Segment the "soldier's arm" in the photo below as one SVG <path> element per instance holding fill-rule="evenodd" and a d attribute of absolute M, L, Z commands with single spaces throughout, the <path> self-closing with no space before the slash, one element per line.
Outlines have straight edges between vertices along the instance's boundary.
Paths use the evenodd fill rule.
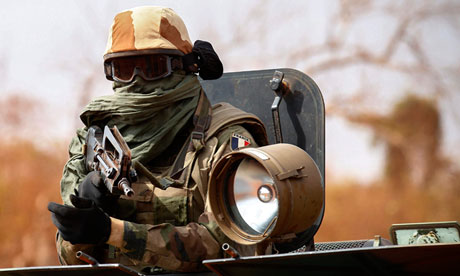
<path fill-rule="evenodd" d="M 112 231 L 107 243 L 117 247 L 128 257 L 132 259 L 134 263 L 142 263 L 161 267 L 168 270 L 181 271 L 198 271 L 204 268 L 201 263 L 204 259 L 218 258 L 220 255 L 220 245 L 212 236 L 204 226 L 199 223 L 190 223 L 185 226 L 173 226 L 172 224 L 166 223 L 156 225 L 138 224 L 112 218 Z"/>

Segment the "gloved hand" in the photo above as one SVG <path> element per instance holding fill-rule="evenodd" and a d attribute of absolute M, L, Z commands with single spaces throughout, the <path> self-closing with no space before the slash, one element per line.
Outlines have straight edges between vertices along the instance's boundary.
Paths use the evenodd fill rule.
<path fill-rule="evenodd" d="M 101 172 L 93 171 L 86 176 L 75 192 L 76 195 L 83 198 L 89 199 L 95 202 L 95 204 L 106 212 L 110 215 L 113 215 L 117 205 L 117 201 L 119 196 L 110 194 L 108 190 L 105 185 L 100 173 Z"/>
<path fill-rule="evenodd" d="M 217 54 L 210 43 L 206 41 L 197 40 L 194 44 L 192 52 L 198 56 L 199 56 L 198 64 L 199 68 L 199 74 L 202 79 L 207 80 L 217 79 L 221 77 L 223 73 L 223 66 Z"/>
<path fill-rule="evenodd" d="M 206 41 L 196 40 L 193 47 L 192 52 L 195 58 L 195 62 L 196 62 L 199 68 L 199 75 L 202 79 L 207 80 L 217 79 L 221 77 L 223 73 L 223 66 L 217 54 L 210 43 Z"/>
<path fill-rule="evenodd" d="M 111 232 L 111 221 L 109 216 L 103 211 L 91 200 L 75 196 L 76 195 L 70 195 L 70 200 L 75 207 L 50 202 L 47 209 L 51 212 L 53 224 L 57 227 L 62 238 L 74 244 L 101 244 L 107 241 Z"/>

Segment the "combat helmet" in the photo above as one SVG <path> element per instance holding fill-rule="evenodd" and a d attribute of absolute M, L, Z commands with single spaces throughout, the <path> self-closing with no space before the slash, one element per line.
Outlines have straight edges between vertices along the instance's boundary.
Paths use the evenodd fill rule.
<path fill-rule="evenodd" d="M 123 11 L 116 15 L 109 33 L 108 41 L 104 56 L 104 62 L 116 57 L 131 56 L 145 54 L 164 54 L 177 55 L 181 56 L 192 52 L 193 45 L 191 41 L 186 27 L 179 15 L 170 8 L 150 6 L 142 6 Z"/>
<path fill-rule="evenodd" d="M 142 6 L 123 11 L 117 14 L 110 29 L 107 46 L 104 55 L 104 68 L 107 79 L 125 82 L 130 82 L 135 74 L 140 74 L 146 79 L 151 80 L 168 76 L 174 69 L 182 68 L 181 59 L 176 58 L 192 52 L 193 46 L 190 39 L 185 25 L 181 18 L 170 8 L 150 6 Z M 158 66 L 149 66 L 150 63 L 158 64 Z M 113 60 L 121 64 L 113 64 Z M 132 60 L 137 57 L 139 60 Z"/>
<path fill-rule="evenodd" d="M 169 8 L 152 6 L 142 6 L 123 11 L 117 14 L 110 29 L 107 46 L 104 55 L 104 68 L 107 79 L 125 82 L 130 82 L 136 75 L 140 75 L 147 80 L 153 80 L 169 76 L 172 71 L 179 69 L 194 73 L 199 73 L 203 79 L 213 79 L 218 78 L 222 75 L 223 67 L 217 55 L 209 42 L 197 40 L 193 45 L 183 21 L 176 12 Z"/>

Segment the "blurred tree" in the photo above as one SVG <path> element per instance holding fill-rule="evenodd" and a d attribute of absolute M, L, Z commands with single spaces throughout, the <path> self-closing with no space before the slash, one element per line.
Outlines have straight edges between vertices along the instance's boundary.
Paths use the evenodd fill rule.
<path fill-rule="evenodd" d="M 392 113 L 385 115 L 380 115 L 374 112 L 366 112 L 358 113 L 356 112 L 340 114 L 351 122 L 365 126 L 371 129 L 375 136 L 375 140 L 384 143 L 386 155 L 385 168 L 384 175 L 385 181 L 395 189 L 402 189 L 408 186 L 412 186 L 424 188 L 434 184 L 435 177 L 438 171 L 442 170 L 445 165 L 444 159 L 440 150 L 440 146 L 442 135 L 440 121 L 440 115 L 435 101 L 422 98 L 413 94 L 409 94 L 393 107 Z"/>
<path fill-rule="evenodd" d="M 442 23 L 446 23 L 444 33 L 450 31 L 460 36 L 460 3 L 456 1 L 398 1 L 397 3 L 390 1 L 352 0 L 344 0 L 340 3 L 338 16 L 332 21 L 327 40 L 323 47 L 292 54 L 293 60 L 303 53 L 311 57 L 318 54 L 329 53 L 324 59 L 313 65 L 306 67 L 306 71 L 314 75 L 333 70 L 344 69 L 348 67 L 361 66 L 364 71 L 376 67 L 383 72 L 388 71 L 398 75 L 419 85 L 420 90 L 427 90 L 431 98 L 435 99 L 430 108 L 425 101 L 409 97 L 399 103 L 399 108 L 406 104 L 419 106 L 437 110 L 441 106 L 451 107 L 442 111 L 442 116 L 452 115 L 460 123 L 460 111 L 454 104 L 458 98 L 457 92 L 460 87 L 459 68 L 457 63 L 439 57 L 439 49 L 433 46 L 424 34 L 431 31 L 431 26 L 438 26 Z M 337 95 L 328 102 L 328 110 L 331 115 L 344 113 L 337 110 L 347 108 L 348 114 L 354 110 L 359 114 L 363 108 L 381 107 L 382 103 L 377 95 L 379 91 L 369 83 L 362 82 L 359 90 L 351 97 L 344 99 L 343 95 Z M 380 47 L 371 47 L 350 38 L 353 27 L 361 20 L 377 14 L 385 16 L 391 31 Z M 437 132 L 441 132 L 440 121 L 434 126 Z M 439 111 L 438 116 L 433 116 L 433 120 L 441 121 Z M 438 45 L 449 43 L 448 39 L 440 41 Z M 441 139 L 441 133 L 434 134 L 436 138 Z M 347 104 L 353 107 L 342 107 Z M 403 109 L 408 112 L 409 106 Z"/>
<path fill-rule="evenodd" d="M 390 141 L 383 136 L 386 147 L 385 179 L 393 185 L 400 186 L 412 183 L 419 187 L 425 188 L 433 184 L 433 180 L 438 170 L 442 169 L 440 148 L 441 136 L 440 116 L 436 103 L 410 95 L 405 98 L 396 105 L 391 113 L 388 117 L 383 119 L 386 123 L 384 127 L 389 134 L 396 138 Z M 382 129 L 377 124 L 371 127 L 376 131 L 377 138 L 379 134 L 378 129 Z"/>

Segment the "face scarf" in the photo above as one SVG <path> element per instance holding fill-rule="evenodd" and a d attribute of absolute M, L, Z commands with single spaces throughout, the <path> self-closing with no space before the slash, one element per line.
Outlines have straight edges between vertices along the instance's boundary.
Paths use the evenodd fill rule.
<path fill-rule="evenodd" d="M 196 76 L 182 74 L 177 72 L 164 79 L 157 81 L 146 81 L 137 76 L 130 84 L 114 83 L 115 94 L 97 98 L 87 105 L 80 117 L 87 127 L 96 124 L 102 127 L 106 124 L 110 127 L 117 126 L 132 152 L 133 160 L 146 164 L 161 154 L 172 142 L 177 134 L 187 123 L 194 114 L 199 98 L 201 86 Z"/>

